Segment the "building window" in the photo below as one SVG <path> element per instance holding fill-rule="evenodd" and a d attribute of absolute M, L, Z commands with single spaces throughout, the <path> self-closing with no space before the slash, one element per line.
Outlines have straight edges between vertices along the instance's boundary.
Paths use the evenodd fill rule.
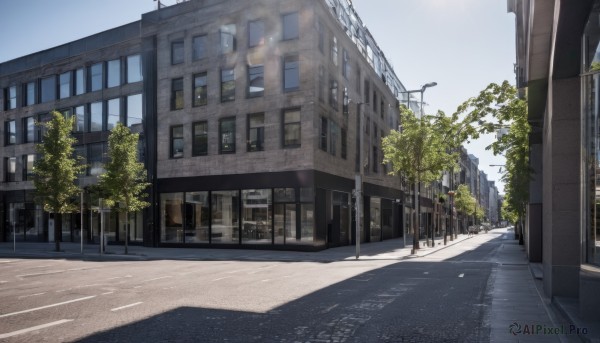
<path fill-rule="evenodd" d="M 208 145 L 208 124 L 205 120 L 201 122 L 197 122 L 193 124 L 192 132 L 193 136 L 192 156 L 198 156 L 207 155 Z"/>
<path fill-rule="evenodd" d="M 12 145 L 16 144 L 16 121 L 14 120 L 10 120 L 12 121 L 7 121 L 5 124 L 5 145 Z"/>
<path fill-rule="evenodd" d="M 8 157 L 10 158 L 5 158 L 5 181 L 8 182 L 13 182 L 17 180 L 15 178 L 16 174 L 16 157 Z"/>
<path fill-rule="evenodd" d="M 343 49 L 343 58 L 342 73 L 345 79 L 349 79 L 348 78 L 351 72 L 350 62 L 349 61 L 349 55 L 347 50 L 345 49 Z"/>
<path fill-rule="evenodd" d="M 356 68 L 356 85 L 355 83 L 356 88 L 356 92 L 360 94 L 361 90 L 361 73 L 360 68 L 357 63 Z"/>
<path fill-rule="evenodd" d="M 327 152 L 329 150 L 327 149 L 328 143 L 328 122 L 327 118 L 323 117 L 321 117 L 320 137 L 319 146 L 320 149 Z"/>
<path fill-rule="evenodd" d="M 338 129 L 339 129 L 338 125 L 334 121 L 330 121 L 330 126 L 329 124 L 330 132 L 330 142 L 329 151 L 331 155 L 335 156 L 337 153 L 337 147 Z"/>
<path fill-rule="evenodd" d="M 378 158 L 378 150 L 377 146 L 373 146 L 373 171 L 374 173 L 378 173 L 378 167 L 379 163 Z"/>
<path fill-rule="evenodd" d="M 26 154 L 28 155 L 23 155 L 22 161 L 23 171 L 22 179 L 23 181 L 27 181 L 32 180 L 33 176 L 33 170 L 35 159 L 35 155 L 33 154 Z"/>
<path fill-rule="evenodd" d="M 120 116 L 121 110 L 121 103 L 120 98 L 115 98 L 107 101 L 107 130 L 112 130 L 120 120 L 121 114 Z"/>
<path fill-rule="evenodd" d="M 349 101 L 350 101 L 347 88 L 345 87 L 344 86 L 343 93 L 343 114 L 346 118 L 349 114 Z"/>
<path fill-rule="evenodd" d="M 176 110 L 183 109 L 184 105 L 183 96 L 183 78 L 172 79 L 171 101 L 171 110 Z"/>
<path fill-rule="evenodd" d="M 104 165 L 105 159 L 106 143 L 95 143 L 87 145 L 87 157 L 88 171 L 88 175 L 95 176 L 101 175 L 105 172 Z"/>
<path fill-rule="evenodd" d="M 324 54 L 324 46 L 325 34 L 323 24 L 321 20 L 319 18 L 317 21 L 318 46 L 318 48 L 320 52 Z"/>
<path fill-rule="evenodd" d="M 139 124 L 142 124 L 143 115 L 142 94 L 135 94 L 127 96 L 127 121 L 126 123 L 128 127 Z"/>
<path fill-rule="evenodd" d="M 177 126 L 172 126 L 170 129 L 170 158 L 182 158 L 184 153 L 184 144 L 183 125 L 179 125 Z"/>
<path fill-rule="evenodd" d="M 196 61 L 207 57 L 207 36 L 205 35 L 199 35 L 201 36 L 197 36 L 193 37 L 192 42 L 192 60 Z"/>
<path fill-rule="evenodd" d="M 374 120 L 373 125 L 373 138 L 376 142 L 377 139 L 378 133 L 378 131 L 377 125 Z"/>
<path fill-rule="evenodd" d="M 372 102 L 373 112 L 377 113 L 377 93 L 375 89 L 373 92 L 373 100 Z"/>
<path fill-rule="evenodd" d="M 42 142 L 47 130 L 45 126 L 46 123 L 51 120 L 49 113 L 38 114 L 38 118 L 37 122 L 41 125 L 36 125 L 36 142 Z"/>
<path fill-rule="evenodd" d="M 219 123 L 219 153 L 223 154 L 228 153 L 235 153 L 235 139 L 236 141 L 235 132 L 236 129 L 235 124 L 235 117 L 230 118 L 221 119 Z"/>
<path fill-rule="evenodd" d="M 298 55 L 292 55 L 284 57 L 284 91 L 290 91 L 299 89 L 299 78 L 300 74 L 299 67 L 299 60 Z"/>
<path fill-rule="evenodd" d="M 381 119 L 384 119 L 385 115 L 385 110 L 384 103 L 383 99 L 380 103 L 380 113 Z"/>
<path fill-rule="evenodd" d="M 248 86 L 247 93 L 248 97 L 253 97 L 262 96 L 264 92 L 264 67 L 261 63 L 261 65 L 248 65 Z"/>
<path fill-rule="evenodd" d="M 297 147 L 301 145 L 301 122 L 300 109 L 288 109 L 283 111 L 283 147 Z"/>
<path fill-rule="evenodd" d="M 58 87 L 59 93 L 58 95 L 60 99 L 64 99 L 70 97 L 71 95 L 71 73 L 69 70 L 68 72 L 60 74 L 58 78 L 58 83 L 59 83 Z"/>
<path fill-rule="evenodd" d="M 183 40 L 178 40 L 180 41 L 175 41 L 171 43 L 171 64 L 174 65 L 179 64 L 184 62 L 184 44 Z"/>
<path fill-rule="evenodd" d="M 207 103 L 207 74 L 208 73 L 205 72 L 194 75 L 193 94 L 193 105 L 194 107 L 206 105 Z"/>
<path fill-rule="evenodd" d="M 234 69 L 233 68 L 229 69 L 221 69 L 221 102 L 235 101 L 235 76 Z"/>
<path fill-rule="evenodd" d="M 325 72 L 324 67 L 320 65 L 318 71 L 319 71 L 318 78 L 318 95 L 319 99 L 321 102 L 325 102 L 325 95 L 324 97 L 326 85 Z"/>
<path fill-rule="evenodd" d="M 363 101 L 367 104 L 369 103 L 370 95 L 370 85 L 368 80 L 365 80 L 364 83 L 364 99 Z"/>
<path fill-rule="evenodd" d="M 330 91 L 329 102 L 330 106 L 336 110 L 338 109 L 338 84 L 337 80 L 330 76 Z"/>
<path fill-rule="evenodd" d="M 75 71 L 75 88 L 74 86 L 75 91 L 75 95 L 80 95 L 85 93 L 86 89 L 85 73 L 85 69 L 84 68 L 80 68 L 76 70 Z"/>
<path fill-rule="evenodd" d="M 127 57 L 127 82 L 130 83 L 138 82 L 143 80 L 141 57 L 140 55 L 132 55 Z"/>
<path fill-rule="evenodd" d="M 211 243 L 215 244 L 226 243 L 230 244 L 235 243 L 239 243 L 239 219 L 240 215 L 239 210 L 239 190 L 233 191 L 211 191 Z"/>
<path fill-rule="evenodd" d="M 257 113 L 248 115 L 247 151 L 251 152 L 256 151 L 264 151 L 264 113 Z"/>
<path fill-rule="evenodd" d="M 341 129 L 341 157 L 342 159 L 346 159 L 347 157 L 347 133 L 346 129 L 342 128 Z"/>
<path fill-rule="evenodd" d="M 236 28 L 235 24 L 229 24 L 221 26 L 220 31 L 220 40 L 221 54 L 225 54 L 233 52 L 236 50 Z"/>
<path fill-rule="evenodd" d="M 23 119 L 23 133 L 24 143 L 31 143 L 35 141 L 35 122 L 34 117 L 27 117 Z"/>
<path fill-rule="evenodd" d="M 30 106 L 35 104 L 36 102 L 36 83 L 34 82 L 28 82 L 23 88 L 23 92 L 24 96 L 23 103 L 24 106 Z"/>
<path fill-rule="evenodd" d="M 264 21 L 260 20 L 257 20 L 248 22 L 248 47 L 252 47 L 264 44 Z"/>
<path fill-rule="evenodd" d="M 76 118 L 75 121 L 75 131 L 78 132 L 84 132 L 85 128 L 85 106 L 77 106 L 79 107 L 75 107 L 74 112 Z"/>
<path fill-rule="evenodd" d="M 330 54 L 331 60 L 336 67 L 338 64 L 338 46 L 337 39 L 336 37 L 332 35 L 331 40 L 331 50 Z"/>
<path fill-rule="evenodd" d="M 103 64 L 101 63 L 96 63 L 90 67 L 90 91 L 96 91 L 102 89 L 103 85 Z"/>
<path fill-rule="evenodd" d="M 17 106 L 17 87 L 15 86 L 11 86 L 6 89 L 5 94 L 5 99 L 6 103 L 5 108 L 6 110 L 15 109 Z"/>
<path fill-rule="evenodd" d="M 41 99 L 40 99 L 42 103 L 56 100 L 56 79 L 54 75 L 52 75 L 52 76 L 44 78 L 42 78 L 40 83 L 41 91 Z"/>
<path fill-rule="evenodd" d="M 293 12 L 295 13 L 291 13 L 283 15 L 282 18 L 283 35 L 282 39 L 285 40 L 295 39 L 299 38 L 299 27 L 298 12 Z"/>
<path fill-rule="evenodd" d="M 121 83 L 121 63 L 120 59 L 115 59 L 117 60 L 112 60 L 107 62 L 107 88 L 115 87 L 120 85 Z"/>
<path fill-rule="evenodd" d="M 90 110 L 89 131 L 92 132 L 103 131 L 103 102 L 95 102 L 90 104 Z"/>

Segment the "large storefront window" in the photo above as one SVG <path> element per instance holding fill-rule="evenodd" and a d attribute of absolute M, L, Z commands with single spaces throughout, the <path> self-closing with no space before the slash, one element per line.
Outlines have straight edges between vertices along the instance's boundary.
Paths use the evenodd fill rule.
<path fill-rule="evenodd" d="M 600 57 L 600 38 L 597 33 L 599 29 L 597 17 L 597 12 L 595 16 L 591 16 L 586 29 L 585 40 L 585 52 L 583 56 L 582 86 L 583 102 L 582 106 L 584 125 L 582 134 L 584 141 L 582 162 L 585 172 L 584 188 L 583 192 L 585 204 L 582 221 L 583 225 L 582 236 L 585 245 L 584 258 L 585 263 L 600 265 L 600 126 Z"/>
<path fill-rule="evenodd" d="M 295 189 L 293 188 L 276 188 L 274 191 L 275 195 L 274 224 L 275 229 L 274 234 L 274 240 L 275 244 L 285 244 L 286 242 L 293 243 L 296 239 L 297 228 L 296 221 L 297 217 Z"/>
<path fill-rule="evenodd" d="M 202 192 L 187 192 L 185 198 L 186 199 L 185 206 L 185 243 L 209 243 L 209 196 L 207 191 Z"/>
<path fill-rule="evenodd" d="M 172 243 L 183 242 L 183 193 L 163 193 L 161 196 L 160 211 L 161 209 L 161 242 Z"/>
<path fill-rule="evenodd" d="M 255 243 L 270 244 L 272 241 L 272 223 L 271 219 L 273 211 L 272 204 L 271 189 L 259 189 L 255 190 L 242 190 L 242 243 Z"/>
<path fill-rule="evenodd" d="M 371 197 L 370 202 L 370 241 L 373 242 L 380 241 L 381 239 L 381 198 Z"/>
<path fill-rule="evenodd" d="M 587 214 L 582 221 L 586 224 L 582 233 L 587 244 L 587 248 L 585 252 L 585 259 L 587 263 L 600 264 L 600 145 L 600 129 L 598 129 L 599 119 L 599 111 L 597 107 L 600 102 L 598 91 L 600 88 L 600 73 L 589 75 L 583 77 L 585 92 L 585 100 L 584 108 L 586 121 L 585 126 L 586 157 L 584 161 L 587 173 L 586 177 L 588 181 L 583 183 L 589 187 L 584 191 L 586 195 L 585 200 L 587 204 Z"/>
<path fill-rule="evenodd" d="M 211 243 L 226 243 L 230 244 L 239 242 L 239 208 L 238 204 L 239 200 L 239 192 L 237 191 L 214 191 L 211 193 L 212 211 L 212 220 L 211 225 L 212 229 L 211 234 Z"/>

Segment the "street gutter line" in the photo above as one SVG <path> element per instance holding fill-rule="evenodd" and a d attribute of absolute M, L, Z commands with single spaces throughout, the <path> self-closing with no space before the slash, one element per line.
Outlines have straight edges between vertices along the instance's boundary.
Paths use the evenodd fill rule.
<path fill-rule="evenodd" d="M 22 334 L 29 332 L 38 330 L 65 323 L 73 321 L 73 319 L 65 319 L 53 322 L 32 327 L 25 329 L 20 330 L 0 335 L 0 339 L 3 339 Z"/>
<path fill-rule="evenodd" d="M 94 295 L 95 296 L 91 296 L 80 298 L 75 299 L 63 302 L 44 306 L 30 309 L 11 313 L 0 315 L 0 318 L 2 318 L 20 314 L 27 313 L 43 309 L 54 307 L 71 303 L 90 299 L 97 297 Z"/>

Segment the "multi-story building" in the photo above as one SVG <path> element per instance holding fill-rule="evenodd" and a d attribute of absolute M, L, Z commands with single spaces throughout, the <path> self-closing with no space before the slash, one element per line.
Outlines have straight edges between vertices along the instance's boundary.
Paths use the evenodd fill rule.
<path fill-rule="evenodd" d="M 361 242 L 402 236 L 410 206 L 403 206 L 404 193 L 400 178 L 387 175 L 390 166 L 382 165 L 381 137 L 399 124 L 398 103 L 405 89 L 348 0 L 263 0 L 251 1 L 193 0 L 142 15 L 142 20 L 70 43 L 0 64 L 1 118 L 4 123 L 0 191 L 1 239 L 7 239 L 14 222 L 20 240 L 49 240 L 47 215 L 34 202 L 30 176 L 35 154 L 34 145 L 43 135 L 33 122 L 47 119 L 49 111 L 56 109 L 76 118 L 77 153 L 85 157 L 90 168 L 79 182 L 83 186 L 95 183 L 106 155 L 106 141 L 111 127 L 119 120 L 142 134 L 140 157 L 146 164 L 150 182 L 150 207 L 129 219 L 132 228 L 129 239 L 150 246 L 263 246 L 296 249 L 316 249 L 354 242 L 353 190 L 356 176 L 363 174 Z M 96 241 L 99 231 L 95 198 L 87 194 L 82 232 L 79 213 L 67 218 L 63 224 L 62 241 L 77 240 L 81 231 L 89 241 Z M 109 241 L 124 242 L 126 218 L 113 213 L 107 217 Z"/>
<path fill-rule="evenodd" d="M 530 260 L 542 263 L 544 292 L 559 304 L 575 302 L 579 304 L 579 315 L 584 319 L 600 320 L 600 234 L 599 157 L 598 134 L 600 74 L 598 48 L 600 44 L 600 0 L 567 1 L 525 0 L 521 1 L 507 0 L 508 11 L 516 14 L 516 77 L 519 94 L 527 94 L 528 118 L 533 131 L 529 134 L 531 178 L 524 241 Z"/>

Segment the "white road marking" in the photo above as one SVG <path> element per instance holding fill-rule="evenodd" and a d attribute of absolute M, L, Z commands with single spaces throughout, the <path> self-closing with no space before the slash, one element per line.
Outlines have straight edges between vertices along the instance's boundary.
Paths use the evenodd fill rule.
<path fill-rule="evenodd" d="M 108 292 L 107 292 L 100 294 L 103 295 L 107 295 L 115 293 L 112 291 Z"/>
<path fill-rule="evenodd" d="M 148 282 L 162 279 L 171 278 L 173 277 L 171 276 L 162 276 L 164 277 L 159 277 L 155 278 L 142 281 L 140 282 Z"/>
<path fill-rule="evenodd" d="M 109 278 L 106 280 L 111 280 L 123 278 L 130 278 L 134 276 L 130 275 L 126 275 L 124 276 L 120 276 Z"/>
<path fill-rule="evenodd" d="M 132 287 L 135 289 L 143 287 L 139 285 L 137 286 Z"/>
<path fill-rule="evenodd" d="M 426 275 L 430 273 L 428 272 L 424 272 L 425 273 L 422 273 Z"/>
<path fill-rule="evenodd" d="M 8 281 L 1 280 L 0 283 L 1 284 L 8 283 Z"/>
<path fill-rule="evenodd" d="M 27 313 L 43 309 L 54 307 L 71 303 L 90 299 L 97 297 L 95 296 L 86 296 L 88 297 L 79 298 L 59 303 L 44 306 L 30 309 L 11 313 L 0 315 L 0 318 L 2 318 L 20 314 Z"/>
<path fill-rule="evenodd" d="M 20 278 L 25 277 L 36 276 L 52 274 L 61 273 L 66 271 L 64 270 L 59 270 L 55 271 L 51 271 L 42 273 L 38 273 L 26 274 L 18 275 L 16 276 Z"/>
<path fill-rule="evenodd" d="M 73 321 L 73 319 L 65 319 L 53 322 L 32 327 L 4 334 L 0 334 L 0 339 L 3 339 L 22 334 L 54 326 L 62 324 Z"/>
<path fill-rule="evenodd" d="M 261 282 L 267 282 L 271 280 L 272 279 L 263 279 L 265 280 L 261 280 Z"/>
<path fill-rule="evenodd" d="M 333 305 L 327 308 L 321 312 L 322 314 L 330 312 L 332 310 L 338 306 L 340 304 L 336 304 L 334 305 Z"/>
<path fill-rule="evenodd" d="M 113 312 L 121 310 L 127 308 L 131 307 L 136 306 L 143 303 L 144 302 L 138 302 L 136 303 L 135 303 L 119 307 L 111 309 L 112 312 L 113 310 Z"/>
<path fill-rule="evenodd" d="M 458 275 L 459 278 L 463 278 L 464 277 L 464 273 L 462 273 Z"/>
<path fill-rule="evenodd" d="M 43 293 L 30 294 L 32 295 L 19 296 L 18 299 L 21 299 L 29 297 L 41 295 L 46 294 L 46 292 L 41 292 Z"/>
<path fill-rule="evenodd" d="M 213 281 L 217 281 L 229 278 L 231 278 L 234 276 L 228 276 L 224 277 L 211 280 Z"/>
<path fill-rule="evenodd" d="M 14 261 L 8 260 L 1 260 L 0 263 L 10 263 Z"/>

